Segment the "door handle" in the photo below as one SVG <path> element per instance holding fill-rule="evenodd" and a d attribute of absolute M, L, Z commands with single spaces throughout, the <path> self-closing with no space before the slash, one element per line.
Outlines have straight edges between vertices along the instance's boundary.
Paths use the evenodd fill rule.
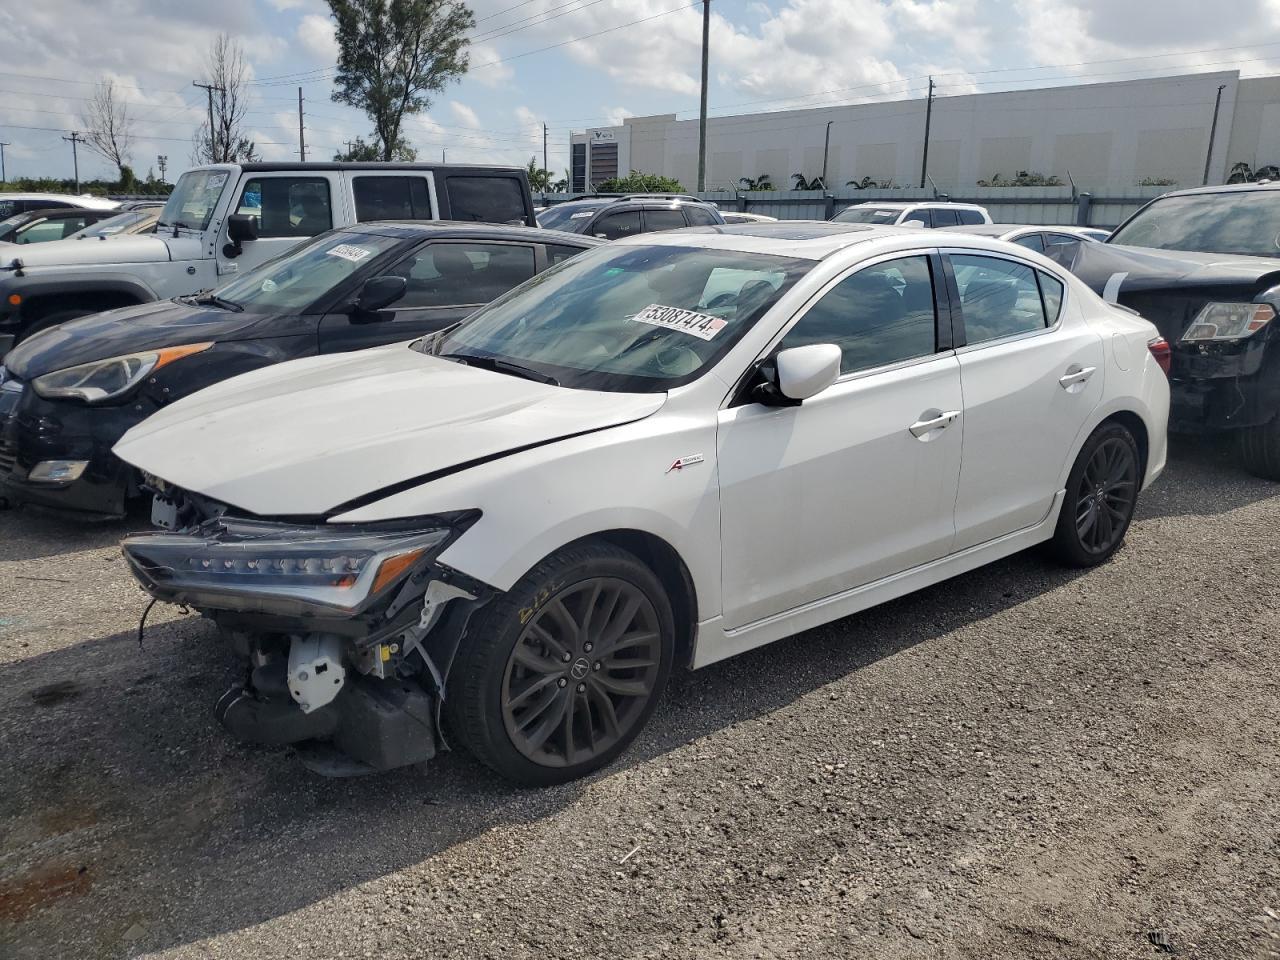
<path fill-rule="evenodd" d="M 960 416 L 960 411 L 951 411 L 938 414 L 924 420 L 931 411 L 923 415 L 921 419 L 910 425 L 909 429 L 913 436 L 919 439 L 925 440 L 929 439 L 929 434 L 933 431 L 943 429 L 949 425 Z"/>
<path fill-rule="evenodd" d="M 1067 373 L 1063 376 L 1058 381 L 1063 388 L 1068 390 L 1072 387 L 1084 383 L 1092 376 L 1097 367 L 1086 367 L 1084 368 L 1069 368 Z"/>

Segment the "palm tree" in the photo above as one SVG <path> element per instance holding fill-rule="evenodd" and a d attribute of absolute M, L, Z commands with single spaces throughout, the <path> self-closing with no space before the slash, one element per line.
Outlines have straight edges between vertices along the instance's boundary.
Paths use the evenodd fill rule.
<path fill-rule="evenodd" d="M 801 172 L 791 175 L 794 182 L 794 189 L 798 191 L 817 190 L 825 189 L 822 178 L 818 175 L 808 180 Z"/>
<path fill-rule="evenodd" d="M 774 187 L 768 174 L 758 176 L 754 179 L 747 177 L 743 177 L 738 180 L 739 186 L 745 191 L 772 191 Z"/>
<path fill-rule="evenodd" d="M 877 187 L 877 183 L 869 176 L 864 176 L 860 181 L 856 180 L 851 180 L 846 182 L 846 186 L 851 186 L 857 189 L 869 189 Z"/>
<path fill-rule="evenodd" d="M 531 190 L 535 192 L 546 192 L 551 190 L 553 174 L 549 170 L 538 167 L 535 156 L 531 158 L 526 168 L 527 176 Z"/>

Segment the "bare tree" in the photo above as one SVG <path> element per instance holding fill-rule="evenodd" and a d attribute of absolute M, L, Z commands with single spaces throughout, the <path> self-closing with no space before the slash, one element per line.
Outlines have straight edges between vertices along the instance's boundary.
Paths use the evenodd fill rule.
<path fill-rule="evenodd" d="M 123 181 L 132 141 L 132 121 L 126 103 L 117 96 L 114 81 L 109 78 L 97 84 L 82 114 L 82 120 L 87 147 L 118 167 Z"/>
<path fill-rule="evenodd" d="M 243 162 L 256 159 L 255 144 L 247 137 L 243 128 L 249 105 L 249 69 L 244 57 L 243 48 L 226 34 L 219 34 L 210 47 L 206 60 L 206 84 L 214 89 L 206 91 L 212 100 L 212 129 L 207 117 L 194 134 L 192 160 L 197 163 L 216 163 Z"/>

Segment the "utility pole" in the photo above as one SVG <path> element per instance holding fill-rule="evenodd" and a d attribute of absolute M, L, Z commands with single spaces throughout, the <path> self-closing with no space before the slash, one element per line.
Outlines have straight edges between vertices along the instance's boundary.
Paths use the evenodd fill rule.
<path fill-rule="evenodd" d="M 1208 185 L 1210 172 L 1211 160 L 1213 151 L 1222 93 L 1225 88 L 1225 84 L 1220 84 L 1217 88 L 1206 157 L 1202 185 Z"/>
<path fill-rule="evenodd" d="M 218 162 L 217 149 L 217 142 L 214 121 L 214 115 L 212 94 L 215 90 L 225 94 L 225 88 L 215 85 L 193 82 L 193 86 L 205 89 L 208 96 L 208 110 L 210 157 L 210 162 Z"/>
<path fill-rule="evenodd" d="M 69 137 L 67 136 L 61 137 L 66 141 L 71 142 L 73 151 L 73 163 L 75 182 L 75 193 L 80 194 L 80 185 L 78 173 L 78 163 L 77 144 L 80 142 L 85 142 L 85 140 L 79 136 L 78 131 L 73 131 Z"/>
<path fill-rule="evenodd" d="M 929 80 L 924 133 L 924 141 L 920 182 L 920 187 L 924 189 L 926 182 L 932 105 L 934 97 L 934 81 L 931 75 Z"/>
<path fill-rule="evenodd" d="M 157 164 L 159 168 L 161 182 L 166 182 L 167 155 L 159 155 L 157 158 Z"/>
<path fill-rule="evenodd" d="M 701 94 L 699 124 L 699 140 L 697 186 L 699 192 L 705 191 L 707 107 L 708 91 L 709 35 L 709 22 L 710 0 L 702 0 L 703 13 L 701 80 Z"/>
<path fill-rule="evenodd" d="M 442 147 L 442 164 L 447 162 L 447 149 Z"/>
<path fill-rule="evenodd" d="M 300 85 L 298 88 L 298 128 L 299 144 L 300 162 L 306 163 L 306 150 L 304 134 L 303 93 L 303 89 Z"/>
<path fill-rule="evenodd" d="M 0 142 L 0 183 L 4 183 L 8 181 L 5 174 L 4 157 L 4 148 L 11 144 L 8 142 Z"/>
<path fill-rule="evenodd" d="M 822 188 L 825 192 L 828 188 L 827 178 L 828 174 L 828 162 L 830 138 L 831 128 L 834 121 L 828 121 L 826 124 L 824 144 L 823 163 L 821 176 Z"/>
<path fill-rule="evenodd" d="M 546 122 L 542 123 L 543 131 L 543 168 L 547 173 L 549 179 L 550 173 L 548 163 L 548 130 Z"/>

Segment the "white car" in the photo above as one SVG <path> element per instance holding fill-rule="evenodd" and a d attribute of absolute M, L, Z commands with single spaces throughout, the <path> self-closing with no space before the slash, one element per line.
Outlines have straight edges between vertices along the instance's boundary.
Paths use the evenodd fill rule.
<path fill-rule="evenodd" d="M 1073 226 L 1010 224 L 979 224 L 975 225 L 939 228 L 949 232 L 958 232 L 998 238 L 1046 255 L 1056 262 L 1069 267 L 1076 250 L 1082 242 L 1102 242 L 1108 236 L 1108 232 L 1094 228 Z"/>
<path fill-rule="evenodd" d="M 760 223 L 765 222 L 777 222 L 778 218 L 766 215 L 746 212 L 732 211 L 722 212 L 722 216 L 726 224 Z"/>
<path fill-rule="evenodd" d="M 134 574 L 155 598 L 190 605 L 219 624 L 253 665 L 250 683 L 227 692 L 216 713 L 237 736 L 270 742 L 328 739 L 364 770 L 428 759 L 445 742 L 437 724 L 442 709 L 451 738 L 507 777 L 530 785 L 570 780 L 611 761 L 651 715 L 673 663 L 700 667 L 919 589 L 1045 541 L 1070 565 L 1101 564 L 1121 545 L 1138 493 L 1165 468 L 1168 348 L 1148 321 L 1102 300 L 1047 258 L 986 238 L 831 223 L 772 223 L 640 235 L 588 251 L 528 282 L 454 327 L 410 344 L 294 361 L 228 380 L 165 408 L 127 433 L 114 452 L 147 474 L 164 532 L 127 538 L 123 548 Z"/>
<path fill-rule="evenodd" d="M 927 228 L 992 223 L 991 218 L 986 208 L 978 205 L 945 201 L 925 201 L 921 202 L 866 202 L 846 207 L 832 217 L 832 222 L 911 226 Z"/>

